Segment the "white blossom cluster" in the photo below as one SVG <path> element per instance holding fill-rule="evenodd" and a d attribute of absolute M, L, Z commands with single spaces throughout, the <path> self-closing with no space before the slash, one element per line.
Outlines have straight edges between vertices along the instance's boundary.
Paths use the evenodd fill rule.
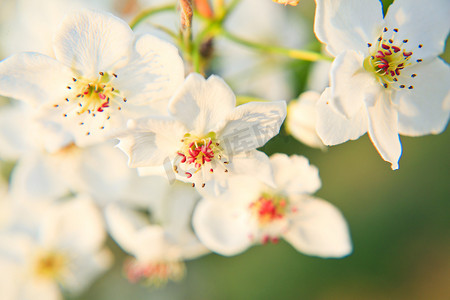
<path fill-rule="evenodd" d="M 441 133 L 445 128 L 450 114 L 449 66 L 439 58 L 450 29 L 450 2 L 443 0 L 434 0 L 424 5 L 419 0 L 395 0 L 384 17 L 380 2 L 375 0 L 317 0 L 313 32 L 326 49 L 324 54 L 294 50 L 305 45 L 301 37 L 302 23 L 285 27 L 288 7 L 265 0 L 207 1 L 152 1 L 138 3 L 143 10 L 131 12 L 111 1 L 49 1 L 42 7 L 35 7 L 38 1 L 16 0 L 17 19 L 10 19 L 2 15 L 2 51 L 7 57 L 0 62 L 0 95 L 6 99 L 0 107 L 0 160 L 14 164 L 2 182 L 0 202 L 0 289 L 3 299 L 62 299 L 65 292 L 76 296 L 113 265 L 113 255 L 104 243 L 109 235 L 129 257 L 123 267 L 128 280 L 159 285 L 182 278 L 186 272 L 184 261 L 197 258 L 212 251 L 225 256 L 237 255 L 256 244 L 276 243 L 282 238 L 303 254 L 329 258 L 341 258 L 353 252 L 350 234 L 345 218 L 335 206 L 312 195 L 321 187 L 318 169 L 303 156 L 278 153 L 269 156 L 258 149 L 278 134 L 286 118 L 285 128 L 290 134 L 311 147 L 323 148 L 356 139 L 367 132 L 381 157 L 397 170 L 401 152 L 399 135 L 416 136 Z M 246 76 L 246 72 L 277 53 L 291 59 L 324 60 L 313 88 L 286 104 L 290 96 L 284 64 L 269 63 L 269 71 Z M 268 13 L 255 33 L 240 25 L 238 15 L 250 19 L 255 9 Z M 272 30 L 273 41 L 246 41 L 245 36 L 263 36 L 266 30 Z M 158 20 L 160 25 L 150 26 L 146 18 Z M 294 6 L 300 1 L 273 1 Z M 42 11 L 39 17 L 31 13 L 30 7 Z M 243 39 L 229 35 L 234 30 L 241 34 Z M 226 83 L 235 81 L 236 92 Z M 225 21 L 234 18 L 229 27 Z"/>

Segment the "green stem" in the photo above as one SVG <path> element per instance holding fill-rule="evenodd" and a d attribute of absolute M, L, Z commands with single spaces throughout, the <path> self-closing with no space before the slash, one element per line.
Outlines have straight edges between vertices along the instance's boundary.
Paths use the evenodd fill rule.
<path fill-rule="evenodd" d="M 334 59 L 323 54 L 311 51 L 301 50 L 279 47 L 260 44 L 248 41 L 240 38 L 236 36 L 225 30 L 222 30 L 221 33 L 224 37 L 234 42 L 253 49 L 265 52 L 279 54 L 287 56 L 291 58 L 296 59 L 308 61 L 312 61 L 325 60 L 331 61 Z"/>
<path fill-rule="evenodd" d="M 139 24 L 147 18 L 155 14 L 162 12 L 171 10 L 175 10 L 175 5 L 164 5 L 166 6 L 154 7 L 144 10 L 140 13 L 131 21 L 129 25 L 130 25 L 131 29 L 133 29 Z"/>

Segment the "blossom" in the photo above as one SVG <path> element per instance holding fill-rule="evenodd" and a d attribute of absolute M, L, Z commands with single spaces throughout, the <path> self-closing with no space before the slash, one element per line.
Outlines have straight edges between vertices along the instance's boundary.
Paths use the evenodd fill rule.
<path fill-rule="evenodd" d="M 8 300 L 19 299 L 47 299 L 51 300 L 63 298 L 60 290 L 60 286 L 67 292 L 74 294 L 80 293 L 88 287 L 96 277 L 108 269 L 112 262 L 112 257 L 110 251 L 102 246 L 106 237 L 101 216 L 89 198 L 85 197 L 69 198 L 64 203 L 52 204 L 39 212 L 43 213 L 31 223 L 23 224 L 20 220 L 14 220 L 0 232 L 0 264 L 2 271 L 0 278 L 0 285 L 2 292 L 2 299 Z M 29 209 L 22 200 L 20 211 L 34 209 L 37 204 L 31 201 Z M 16 219 L 21 218 L 20 214 L 15 214 Z"/>
<path fill-rule="evenodd" d="M 270 157 L 275 176 L 276 188 L 272 188 L 254 178 L 241 176 L 236 176 L 226 193 L 215 199 L 205 198 L 201 200 L 194 211 L 193 220 L 194 229 L 198 237 L 210 250 L 226 256 L 239 254 L 255 243 L 265 244 L 269 242 L 277 243 L 281 236 L 299 251 L 306 254 L 324 257 L 341 257 L 349 254 L 352 248 L 346 222 L 342 215 L 334 206 L 323 200 L 311 196 L 321 185 L 317 168 L 310 166 L 308 161 L 305 157 L 295 155 L 290 157 L 284 154 L 276 154 Z"/>
<path fill-rule="evenodd" d="M 227 82 L 238 95 L 247 95 L 269 100 L 290 99 L 296 96 L 290 84 L 293 77 L 292 70 L 292 61 L 282 56 L 272 54 L 262 51 L 254 51 L 218 35 L 214 40 L 214 55 L 212 64 L 217 73 Z M 240 2 L 226 18 L 224 24 L 225 29 L 229 32 L 234 33 L 240 38 L 254 43 L 266 45 L 278 45 L 289 48 L 300 49 L 309 43 L 309 34 L 306 29 L 309 26 L 306 19 L 296 14 L 292 14 L 284 8 L 269 1 L 253 0 L 247 0 Z M 253 22 L 241 22 L 250 16 Z M 254 14 L 257 7 L 258 14 Z"/>
<path fill-rule="evenodd" d="M 230 173 L 243 173 L 252 174 L 269 183 L 272 179 L 268 158 L 265 154 L 254 149 L 262 146 L 277 133 L 286 115 L 286 105 L 284 101 L 260 103 L 255 102 L 235 107 L 235 97 L 233 93 L 223 80 L 216 76 L 210 76 L 207 80 L 198 74 L 191 74 L 169 102 L 169 117 L 151 117 L 134 120 L 129 123 L 130 132 L 125 135 L 119 137 L 120 142 L 118 146 L 129 156 L 129 167 L 153 167 L 165 165 L 167 173 L 175 172 L 174 177 L 185 182 L 189 182 L 198 187 L 204 187 L 209 184 L 213 193 L 219 193 L 219 183 L 228 178 Z M 170 165 L 167 170 L 167 161 Z"/>
<path fill-rule="evenodd" d="M 175 47 L 150 35 L 136 36 L 125 22 L 107 13 L 86 10 L 66 17 L 55 32 L 53 46 L 56 59 L 39 53 L 19 53 L 8 58 L 0 63 L 0 94 L 28 102 L 36 108 L 38 116 L 47 121 L 53 121 L 64 126 L 75 138 L 75 143 L 79 146 L 89 145 L 113 136 L 124 127 L 128 119 L 140 115 L 158 112 L 158 102 L 169 99 L 176 87 L 183 81 L 184 75 L 183 63 Z"/>
<path fill-rule="evenodd" d="M 198 240 L 190 227 L 190 217 L 194 206 L 200 197 L 195 189 L 183 183 L 177 183 L 169 187 L 167 183 L 155 187 L 155 193 L 147 197 L 146 207 L 142 201 L 139 206 L 133 208 L 125 203 L 119 204 L 111 204 L 106 208 L 105 213 L 109 231 L 111 235 L 124 251 L 133 256 L 125 264 L 125 272 L 130 282 L 146 282 L 157 286 L 165 283 L 169 280 L 179 280 L 184 276 L 185 270 L 184 261 L 196 258 L 209 252 Z M 151 216 L 151 220 L 137 210 L 148 212 Z"/>
<path fill-rule="evenodd" d="M 308 91 L 301 94 L 297 100 L 290 101 L 288 107 L 288 112 L 286 120 L 286 128 L 289 133 L 298 140 L 311 147 L 318 148 L 326 148 L 318 135 L 316 129 L 316 123 L 317 117 L 316 108 L 316 104 L 320 97 L 319 93 L 312 91 Z"/>
<path fill-rule="evenodd" d="M 416 136 L 428 134 L 438 134 L 444 130 L 448 121 L 450 109 L 444 105 L 449 99 L 449 90 L 450 74 L 448 66 L 437 56 L 442 52 L 450 27 L 447 19 L 450 12 L 449 2 L 437 0 L 429 2 L 424 6 L 421 1 L 397 0 L 390 6 L 384 19 L 380 1 L 317 0 L 317 6 L 315 22 L 315 32 L 320 41 L 327 44 L 327 50 L 336 57 L 333 63 L 330 74 L 330 89 L 321 99 L 321 103 L 318 107 L 318 132 L 325 144 L 332 145 L 355 139 L 367 132 L 374 145 L 383 159 L 391 163 L 392 169 L 397 169 L 402 150 L 399 135 Z M 337 126 L 344 130 L 332 130 Z"/>
<path fill-rule="evenodd" d="M 129 197 L 130 189 L 138 178 L 136 170 L 128 168 L 126 158 L 118 149 L 114 148 L 114 142 L 108 141 L 85 147 L 75 145 L 73 138 L 69 133 L 55 123 L 43 122 L 33 119 L 30 107 L 19 102 L 14 105 L 0 107 L 0 158 L 8 160 L 13 160 L 17 162 L 11 174 L 10 190 L 20 197 L 44 200 L 50 198 L 57 198 L 71 193 L 80 194 L 78 193 L 89 194 L 99 204 L 103 204 L 117 200 L 122 197 Z M 134 188 L 133 194 L 149 192 L 140 188 Z"/>

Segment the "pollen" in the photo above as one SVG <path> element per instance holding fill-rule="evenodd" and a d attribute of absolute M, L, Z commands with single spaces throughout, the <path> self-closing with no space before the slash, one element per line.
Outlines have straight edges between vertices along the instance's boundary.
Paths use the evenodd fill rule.
<path fill-rule="evenodd" d="M 58 105 L 65 111 L 64 115 L 81 115 L 86 113 L 95 117 L 95 113 L 105 113 L 109 118 L 110 114 L 110 108 L 113 107 L 121 110 L 123 104 L 122 99 L 126 99 L 117 88 L 114 87 L 114 80 L 118 77 L 117 73 L 99 72 L 97 77 L 93 78 L 77 77 L 73 77 L 71 82 L 67 87 L 70 91 L 65 100 L 70 105 Z"/>
<path fill-rule="evenodd" d="M 42 251 L 37 254 L 34 260 L 33 270 L 35 275 L 40 278 L 56 280 L 60 280 L 64 272 L 65 272 L 68 261 L 67 257 L 62 253 L 50 251 Z"/>
<path fill-rule="evenodd" d="M 285 217 L 288 207 L 289 202 L 285 197 L 269 195 L 264 194 L 255 201 L 251 203 L 249 207 L 251 211 L 253 216 L 257 219 L 259 225 L 264 226 L 270 224 L 275 221 L 283 219 Z"/>
<path fill-rule="evenodd" d="M 365 59 L 363 64 L 365 69 L 366 70 L 373 73 L 384 88 L 405 88 L 404 84 L 398 85 L 393 83 L 402 82 L 403 70 L 414 63 L 410 59 L 414 53 L 405 48 L 405 44 L 409 41 L 406 39 L 400 42 L 396 41 L 395 36 L 399 30 L 395 27 L 391 32 L 388 28 L 384 28 L 382 35 L 378 38 L 377 43 L 370 47 L 368 56 Z M 414 78 L 418 75 L 414 74 L 410 77 Z M 422 48 L 423 44 L 420 44 L 418 48 Z M 421 62 L 422 58 L 415 61 Z"/>
<path fill-rule="evenodd" d="M 174 162 L 174 168 L 179 169 L 180 167 L 184 170 L 190 170 L 183 173 L 187 178 L 191 178 L 195 174 L 203 170 L 205 165 L 207 171 L 210 173 L 214 172 L 215 163 L 217 163 L 225 168 L 225 172 L 227 172 L 226 165 L 230 162 L 227 160 L 223 149 L 218 141 L 214 132 L 211 132 L 206 135 L 201 137 L 186 133 L 181 141 L 182 145 L 177 153 L 177 156 Z M 202 184 L 202 188 L 206 185 Z"/>
<path fill-rule="evenodd" d="M 174 281 L 178 281 L 182 279 L 185 275 L 185 263 L 178 261 L 154 261 L 143 263 L 131 258 L 125 261 L 124 268 L 127 279 L 132 283 L 141 283 L 148 284 L 153 286 L 158 287 L 165 285 L 169 280 Z"/>

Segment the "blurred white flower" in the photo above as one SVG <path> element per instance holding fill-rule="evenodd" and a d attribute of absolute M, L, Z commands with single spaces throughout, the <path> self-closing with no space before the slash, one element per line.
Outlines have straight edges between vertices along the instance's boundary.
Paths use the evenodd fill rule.
<path fill-rule="evenodd" d="M 184 79 L 184 70 L 183 63 L 175 47 L 150 35 L 136 36 L 125 22 L 107 13 L 91 11 L 84 11 L 76 14 L 68 15 L 59 26 L 54 37 L 54 47 L 56 60 L 46 55 L 35 53 L 22 53 L 14 55 L 0 63 L 0 94 L 28 102 L 38 108 L 38 113 L 43 120 L 51 120 L 62 125 L 75 136 L 75 145 L 84 146 L 112 137 L 125 126 L 126 121 L 131 118 L 159 112 L 160 102 L 169 99 Z"/>
<path fill-rule="evenodd" d="M 4 8 L 7 8 L 5 16 L 1 16 L 4 21 L 0 27 L 1 46 L 4 50 L 3 55 L 10 55 L 19 52 L 29 51 L 42 53 L 54 57 L 53 53 L 52 40 L 54 28 L 61 22 L 66 14 L 72 12 L 87 8 L 92 9 L 105 10 L 110 12 L 114 12 L 115 0 L 99 0 L 95 1 L 85 0 L 48 0 L 44 1 L 24 0 L 11 0 L 1 2 L 2 12 Z"/>
<path fill-rule="evenodd" d="M 257 97 L 270 100 L 289 99 L 295 97 L 290 82 L 292 75 L 288 72 L 293 61 L 280 56 L 257 51 L 245 47 L 222 37 L 218 37 L 213 42 L 215 57 L 212 66 L 214 73 L 218 74 L 226 80 L 237 94 Z M 290 12 L 283 7 L 269 1 L 253 0 L 240 1 L 240 2 L 226 19 L 224 25 L 225 29 L 237 36 L 248 41 L 265 45 L 274 45 L 292 48 L 300 48 L 307 44 L 313 37 L 308 29 L 308 24 L 301 14 Z"/>
<path fill-rule="evenodd" d="M 31 110 L 25 104 L 0 107 L 0 158 L 8 160 L 18 160 L 11 175 L 10 190 L 19 197 L 38 199 L 56 198 L 72 193 L 82 193 L 87 194 L 94 198 L 97 203 L 102 205 L 128 196 L 131 187 L 138 178 L 136 171 L 128 168 L 126 158 L 119 149 L 114 148 L 114 142 L 105 142 L 85 147 L 79 147 L 74 144 L 72 136 L 55 123 L 37 121 L 33 119 Z M 135 188 L 134 194 L 147 192 Z"/>
<path fill-rule="evenodd" d="M 437 57 L 443 51 L 450 27 L 448 16 L 450 12 L 450 2 L 443 0 L 428 1 L 426 5 L 420 0 L 394 0 L 384 19 L 380 1 L 371 0 L 357 1 L 337 0 L 316 0 L 317 4 L 315 23 L 315 32 L 320 41 L 327 44 L 327 50 L 335 57 L 330 74 L 331 88 L 321 99 L 322 103 L 318 108 L 319 134 L 326 145 L 333 145 L 357 138 L 366 132 L 383 159 L 391 163 L 392 169 L 397 169 L 402 150 L 399 135 L 416 136 L 428 134 L 438 134 L 444 130 L 449 119 L 450 111 L 445 105 L 449 98 L 450 71 L 448 65 Z M 334 114 L 336 122 L 345 121 L 335 125 L 346 129 L 341 131 L 333 130 L 329 117 Z"/>
<path fill-rule="evenodd" d="M 120 245 L 123 250 L 134 257 L 126 262 L 125 271 L 128 278 L 132 283 L 142 281 L 155 285 L 165 284 L 169 280 L 180 280 L 184 275 L 185 270 L 184 261 L 196 258 L 209 252 L 198 240 L 192 231 L 190 224 L 192 209 L 200 197 L 197 192 L 188 185 L 178 182 L 169 187 L 167 183 L 155 187 L 156 194 L 148 195 L 146 211 L 149 216 L 135 209 L 130 208 L 124 205 L 112 204 L 106 208 L 105 213 L 109 231 L 114 240 Z"/>
<path fill-rule="evenodd" d="M 59 204 L 54 204 L 44 210 L 37 223 L 28 224 L 28 230 L 20 224 L 20 219 L 12 221 L 7 228 L 0 232 L 0 265 L 2 271 L 0 275 L 0 288 L 3 300 L 44 300 L 63 299 L 60 287 L 73 295 L 82 292 L 101 274 L 109 268 L 112 262 L 112 255 L 103 245 L 106 237 L 101 216 L 89 198 L 80 197 L 67 200 Z M 22 209 L 27 210 L 26 202 L 22 202 Z"/>
<path fill-rule="evenodd" d="M 311 147 L 324 149 L 325 146 L 317 133 L 316 128 L 317 113 L 316 112 L 316 105 L 320 97 L 319 93 L 312 91 L 308 91 L 301 94 L 297 100 L 290 101 L 288 105 L 286 123 L 286 130 L 294 137 L 301 142 Z"/>
<path fill-rule="evenodd" d="M 276 154 L 270 157 L 275 176 L 276 188 L 271 188 L 252 177 L 236 176 L 230 184 L 229 190 L 217 199 L 203 198 L 194 210 L 193 221 L 194 230 L 202 243 L 214 252 L 228 256 L 239 254 L 255 243 L 277 242 L 281 236 L 299 251 L 309 255 L 324 257 L 340 257 L 348 255 L 352 250 L 348 228 L 345 220 L 340 212 L 334 206 L 323 200 L 309 196 L 321 186 L 317 168 L 310 166 L 306 158 L 299 156 L 289 156 L 282 154 Z"/>
<path fill-rule="evenodd" d="M 129 167 L 150 167 L 161 166 L 167 162 L 171 162 L 168 172 L 175 171 L 177 179 L 193 183 L 196 187 L 211 185 L 213 193 L 220 193 L 219 181 L 228 179 L 228 173 L 251 174 L 261 179 L 269 184 L 273 181 L 268 158 L 265 154 L 254 149 L 262 146 L 277 133 L 286 115 L 286 105 L 284 101 L 258 103 L 254 102 L 235 107 L 235 97 L 233 93 L 223 80 L 216 76 L 212 76 L 205 80 L 200 74 L 191 74 L 169 102 L 169 117 L 155 117 L 143 118 L 129 123 L 130 133 L 119 138 L 120 142 L 118 146 L 129 156 Z"/>

